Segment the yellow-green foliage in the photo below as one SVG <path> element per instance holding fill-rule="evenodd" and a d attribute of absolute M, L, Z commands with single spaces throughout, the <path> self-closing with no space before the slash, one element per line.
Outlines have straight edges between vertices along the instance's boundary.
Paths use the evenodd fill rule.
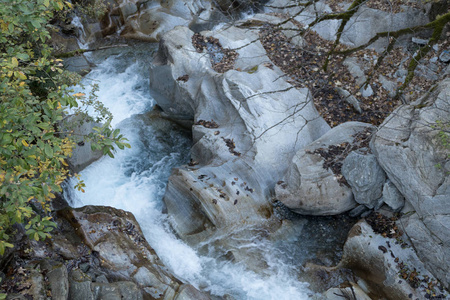
<path fill-rule="evenodd" d="M 69 175 L 65 160 L 72 152 L 74 141 L 68 132 L 58 132 L 58 125 L 66 115 L 65 108 L 78 106 L 77 97 L 83 98 L 81 94 L 71 95 L 69 86 L 74 83 L 62 68 L 61 60 L 52 58 L 52 49 L 48 46 L 50 22 L 55 13 L 70 8 L 71 4 L 60 0 L 0 0 L 0 182 L 0 255 L 4 254 L 5 248 L 14 246 L 9 242 L 13 224 L 18 223 L 24 224 L 28 236 L 36 240 L 45 239 L 55 226 L 49 214 L 50 210 L 49 203 L 61 189 L 60 185 Z M 86 137 L 94 142 L 93 147 L 112 157 L 115 145 L 121 148 L 129 146 L 117 130 L 112 132 L 107 117 L 106 126 Z M 100 114 L 107 114 L 105 109 Z"/>

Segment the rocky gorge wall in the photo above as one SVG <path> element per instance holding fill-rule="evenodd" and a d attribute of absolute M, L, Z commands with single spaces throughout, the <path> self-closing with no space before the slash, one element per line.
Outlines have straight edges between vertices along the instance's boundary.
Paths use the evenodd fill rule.
<path fill-rule="evenodd" d="M 360 299 L 418 299 L 441 296 L 448 299 L 450 259 L 448 203 L 450 199 L 449 150 L 438 136 L 443 128 L 435 125 L 450 123 L 450 87 L 448 63 L 436 61 L 446 69 L 437 78 L 433 89 L 419 91 L 423 96 L 397 108 L 378 126 L 361 122 L 346 122 L 331 128 L 318 111 L 311 89 L 297 87 L 274 62 L 260 39 L 259 25 L 280 23 L 279 12 L 297 15 L 286 28 L 295 28 L 317 11 L 285 11 L 290 2 L 270 1 L 273 8 L 248 20 L 236 22 L 211 30 L 218 22 L 232 20 L 225 12 L 230 3 L 211 1 L 123 1 L 110 12 L 109 24 L 91 23 L 86 29 L 92 40 L 120 29 L 121 37 L 161 43 L 149 71 L 152 95 L 167 117 L 192 126 L 193 144 L 190 163 L 174 170 L 169 180 L 164 200 L 174 231 L 189 244 L 214 242 L 226 246 L 230 240 L 218 238 L 224 236 L 237 238 L 262 231 L 273 234 L 287 223 L 274 214 L 273 200 L 280 201 L 294 213 L 321 216 L 348 213 L 361 219 L 350 232 L 341 263 L 331 269 L 309 264 L 306 270 L 312 274 L 331 273 L 350 268 L 357 277 L 349 292 L 356 290 Z M 70 299 L 98 299 L 107 294 L 125 298 L 206 299 L 210 297 L 169 273 L 140 234 L 137 222 L 125 212 L 107 208 L 86 207 L 82 209 L 60 211 L 62 228 L 75 228 L 74 240 L 83 239 L 88 250 L 78 249 L 57 234 L 52 242 L 52 251 L 78 265 L 88 259 L 91 267 L 67 273 L 57 262 L 42 259 L 39 266 L 51 273 L 50 280 L 51 292 Z M 428 17 L 421 11 L 413 10 L 389 16 L 390 22 L 379 22 L 379 27 L 372 24 L 386 16 L 385 11 L 369 8 L 357 15 L 349 25 L 344 41 L 358 47 L 377 32 L 426 23 Z M 334 38 L 338 22 L 331 21 L 315 30 L 323 37 Z M 364 64 L 355 60 L 346 63 L 355 78 L 367 76 Z M 245 251 L 234 245 L 232 255 L 235 260 L 246 262 Z M 398 85 L 402 77 L 391 76 L 383 86 L 386 91 L 390 83 Z M 322 295 L 332 300 L 342 288 L 335 287 Z M 305 45 L 306 41 L 291 33 L 290 40 L 295 45 Z M 318 4 L 318 12 L 330 12 L 330 5 L 324 1 Z M 63 278 L 61 285 L 52 277 Z M 97 259 L 103 262 L 102 268 L 96 265 Z M 45 278 L 36 274 L 39 282 Z M 363 102 L 360 97 L 353 105 Z"/>
<path fill-rule="evenodd" d="M 257 207 L 266 207 L 268 197 L 274 190 L 276 198 L 297 213 L 319 215 L 337 214 L 353 209 L 350 214 L 367 216 L 371 211 L 387 207 L 386 215 L 397 211 L 409 216 L 397 220 L 405 234 L 404 238 L 432 274 L 448 289 L 447 239 L 440 233 L 446 232 L 449 225 L 444 207 L 450 196 L 448 189 L 448 149 L 437 141 L 438 131 L 432 124 L 448 121 L 448 80 L 443 80 L 433 92 L 413 103 L 399 107 L 377 128 L 368 124 L 345 123 L 329 131 L 308 100 L 294 93 L 287 82 L 269 76 L 280 72 L 265 55 L 265 50 L 258 46 L 257 32 L 235 25 L 221 30 L 201 32 L 199 39 L 206 45 L 197 49 L 194 33 L 185 27 L 177 27 L 161 37 L 159 50 L 151 70 L 151 82 L 155 98 L 166 113 L 175 118 L 194 119 L 193 134 L 195 144 L 192 153 L 193 164 L 173 171 L 165 198 L 176 231 L 188 241 L 206 239 L 215 232 L 239 223 L 264 221 Z M 413 11 L 395 16 L 391 24 L 381 28 L 366 26 L 367 32 L 350 31 L 353 39 L 363 36 L 367 39 L 378 31 L 397 30 L 399 23 L 406 27 L 427 22 L 426 15 L 412 19 L 411 14 L 421 13 Z M 215 51 L 225 53 L 225 49 L 238 49 L 233 68 L 224 72 L 215 70 Z M 379 10 L 364 10 L 369 17 L 360 17 L 370 24 L 372 16 L 377 19 L 384 13 Z M 337 161 L 330 161 L 328 157 L 343 153 L 338 170 L 333 169 Z M 380 272 L 402 273 L 398 266 L 391 265 Z M 220 44 L 221 50 L 211 50 L 216 39 Z M 415 24 L 399 21 L 406 17 Z M 407 296 L 408 292 L 403 291 L 397 295 Z M 428 294 L 424 289 L 416 295 Z M 378 289 L 383 289 L 383 283 L 378 283 Z M 356 46 L 363 44 L 365 40 L 361 40 Z M 431 247 L 438 251 L 426 251 Z"/>

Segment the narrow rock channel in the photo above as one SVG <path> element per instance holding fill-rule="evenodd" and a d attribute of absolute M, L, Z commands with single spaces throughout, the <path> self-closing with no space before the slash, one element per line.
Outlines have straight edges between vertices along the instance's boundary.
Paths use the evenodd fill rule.
<path fill-rule="evenodd" d="M 229 295 L 239 299 L 306 299 L 314 294 L 307 281 L 312 279 L 304 274 L 302 264 L 308 260 L 331 266 L 337 263 L 340 257 L 343 242 L 352 222 L 335 217 L 320 219 L 296 217 L 291 212 L 286 229 L 274 236 L 269 236 L 262 230 L 249 230 L 242 238 L 231 243 L 234 247 L 245 248 L 248 256 L 239 258 L 243 263 L 238 263 L 236 258 L 229 259 L 230 249 L 223 248 L 219 240 L 190 247 L 177 238 L 170 229 L 162 200 L 168 178 L 172 168 L 188 162 L 191 143 L 190 134 L 170 121 L 161 118 L 153 108 L 154 102 L 149 93 L 149 81 L 146 67 L 149 62 L 149 53 L 154 50 L 154 45 L 140 45 L 103 57 L 92 57 L 98 64 L 83 81 L 84 86 L 94 83 L 99 85 L 98 97 L 114 115 L 113 125 L 121 130 L 130 140 L 131 149 L 119 152 L 114 159 L 104 157 L 80 172 L 86 185 L 85 194 L 70 187 L 66 189 L 66 198 L 73 207 L 88 205 L 100 205 L 111 206 L 132 212 L 138 221 L 148 241 L 168 268 L 179 278 L 218 297 Z M 234 237 L 230 234 L 222 239 Z M 282 214 L 282 207 L 277 212 Z"/>

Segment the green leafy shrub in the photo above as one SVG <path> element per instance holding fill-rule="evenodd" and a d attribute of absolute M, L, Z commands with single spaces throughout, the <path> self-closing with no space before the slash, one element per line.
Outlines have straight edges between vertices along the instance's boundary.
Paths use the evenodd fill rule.
<path fill-rule="evenodd" d="M 58 125 L 66 116 L 66 108 L 74 108 L 87 121 L 93 120 L 79 104 L 77 98 L 81 104 L 97 106 L 98 115 L 95 119 L 104 121 L 105 125 L 85 138 L 94 142 L 93 148 L 101 150 L 112 157 L 116 146 L 120 148 L 129 147 L 124 137 L 116 130 L 112 130 L 109 124 L 111 116 L 107 110 L 91 98 L 80 94 L 73 94 L 69 87 L 76 83 L 76 76 L 67 73 L 63 68 L 62 61 L 52 57 L 52 48 L 48 45 L 50 22 L 55 14 L 71 8 L 71 4 L 60 0 L 0 0 L 0 184 L 0 255 L 4 254 L 5 248 L 14 246 L 9 242 L 14 223 L 24 224 L 28 236 L 36 240 L 45 239 L 56 225 L 52 220 L 50 214 L 50 202 L 61 189 L 61 183 L 70 176 L 65 159 L 70 156 L 75 145 L 75 139 L 69 131 L 61 132 Z"/>

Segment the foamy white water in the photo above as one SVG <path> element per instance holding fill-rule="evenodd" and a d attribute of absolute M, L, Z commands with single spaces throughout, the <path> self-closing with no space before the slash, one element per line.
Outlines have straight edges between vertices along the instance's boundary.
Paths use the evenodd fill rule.
<path fill-rule="evenodd" d="M 189 158 L 190 139 L 186 133 L 176 129 L 169 124 L 154 126 L 154 121 L 145 114 L 152 109 L 154 102 L 149 95 L 148 68 L 150 50 L 133 50 L 117 55 L 111 56 L 97 63 L 97 67 L 83 80 L 83 84 L 97 83 L 99 86 L 98 97 L 114 115 L 113 126 L 120 129 L 129 140 L 132 148 L 117 152 L 115 158 L 104 157 L 81 172 L 82 178 L 86 184 L 85 194 L 72 189 L 74 182 L 70 182 L 66 196 L 74 208 L 86 205 L 104 205 L 111 206 L 132 212 L 140 224 L 149 243 L 155 250 L 167 267 L 178 276 L 197 287 L 218 296 L 231 295 L 237 300 L 256 300 L 275 299 L 279 300 L 306 299 L 312 294 L 306 284 L 298 280 L 298 268 L 280 248 L 264 240 L 256 242 L 252 240 L 242 246 L 258 250 L 265 249 L 262 254 L 269 267 L 261 274 L 249 270 L 241 264 L 231 262 L 215 256 L 215 251 L 210 251 L 209 255 L 199 255 L 197 250 L 190 247 L 175 237 L 168 227 L 167 216 L 161 213 L 163 206 L 162 199 L 171 169 L 187 162 Z"/>

